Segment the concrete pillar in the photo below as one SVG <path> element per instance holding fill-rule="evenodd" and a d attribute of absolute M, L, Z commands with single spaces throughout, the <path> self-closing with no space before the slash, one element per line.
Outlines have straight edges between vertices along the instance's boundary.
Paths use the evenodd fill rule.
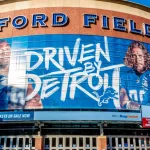
<path fill-rule="evenodd" d="M 43 150 L 43 137 L 39 135 L 35 137 L 35 150 Z"/>
<path fill-rule="evenodd" d="M 107 150 L 107 137 L 105 136 L 98 136 L 97 139 L 97 150 Z"/>

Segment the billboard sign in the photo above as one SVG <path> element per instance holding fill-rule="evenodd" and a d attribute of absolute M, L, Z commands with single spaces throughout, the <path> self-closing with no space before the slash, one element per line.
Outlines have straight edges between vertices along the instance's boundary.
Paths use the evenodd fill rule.
<path fill-rule="evenodd" d="M 77 121 L 84 120 L 84 121 L 88 120 L 97 121 L 101 120 L 106 121 L 134 121 L 138 122 L 141 121 L 141 114 L 137 112 L 114 112 L 92 111 L 74 111 L 62 111 L 64 112 L 58 111 L 35 111 L 34 114 L 34 120 L 51 120 L 55 121 L 62 120 L 60 121 L 66 120 L 70 121 L 71 120 Z"/>
<path fill-rule="evenodd" d="M 61 121 L 72 120 L 76 121 L 85 120 L 85 121 L 88 120 L 97 121 L 101 120 L 106 121 L 123 121 L 140 122 L 141 120 L 141 116 L 140 112 L 114 112 L 108 111 L 110 112 L 96 111 L 90 111 L 90 114 L 89 111 L 51 111 L 13 111 L 8 111 L 6 112 L 0 112 L 0 122 L 7 121 L 38 121 L 36 120 L 42 121 L 51 120 L 56 121 L 63 120 Z"/>
<path fill-rule="evenodd" d="M 49 34 L 45 35 L 36 35 L 15 37 L 3 39 L 0 40 L 0 66 L 1 72 L 0 85 L 0 95 L 1 99 L 0 104 L 0 109 L 4 110 L 13 109 L 91 109 L 120 109 L 139 110 L 142 105 L 147 105 L 150 100 L 150 91 L 149 54 L 150 44 L 124 39 L 111 37 L 91 35 L 58 34 L 56 35 Z"/>

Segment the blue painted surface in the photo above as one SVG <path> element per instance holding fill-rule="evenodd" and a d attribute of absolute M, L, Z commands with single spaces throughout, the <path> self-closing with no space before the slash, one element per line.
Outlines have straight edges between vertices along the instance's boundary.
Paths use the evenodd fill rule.
<path fill-rule="evenodd" d="M 34 120 L 52 120 L 56 121 L 61 120 L 61 121 L 68 120 L 72 120 L 79 121 L 83 120 L 85 121 L 89 120 L 96 121 L 102 120 L 113 121 L 141 121 L 141 115 L 140 113 L 124 112 L 105 112 L 87 111 L 83 111 L 85 112 L 79 111 L 62 111 L 64 112 L 58 111 L 36 111 L 34 115 Z"/>
<path fill-rule="evenodd" d="M 150 118 L 150 112 L 149 114 L 150 109 L 150 105 L 148 106 L 143 105 L 142 108 L 142 112 L 141 110 L 142 116 L 142 118 Z"/>

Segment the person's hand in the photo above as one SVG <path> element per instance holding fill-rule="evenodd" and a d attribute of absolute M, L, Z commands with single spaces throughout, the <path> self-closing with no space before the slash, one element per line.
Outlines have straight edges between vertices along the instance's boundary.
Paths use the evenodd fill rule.
<path fill-rule="evenodd" d="M 25 102 L 24 110 L 25 109 L 42 109 L 43 107 L 39 94 L 36 94 L 33 98 Z M 32 84 L 28 84 L 27 95 L 28 95 L 33 92 L 33 89 Z"/>
<path fill-rule="evenodd" d="M 33 98 L 32 99 L 26 102 L 24 108 L 25 109 L 42 109 L 43 108 L 42 103 L 41 101 Z"/>
<path fill-rule="evenodd" d="M 140 109 L 140 105 L 136 102 L 134 102 L 130 101 L 127 106 L 128 109 L 131 110 L 139 110 Z"/>

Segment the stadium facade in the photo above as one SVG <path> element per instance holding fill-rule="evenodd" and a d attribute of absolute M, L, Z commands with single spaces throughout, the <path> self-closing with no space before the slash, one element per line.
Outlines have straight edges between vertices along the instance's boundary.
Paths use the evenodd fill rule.
<path fill-rule="evenodd" d="M 150 149 L 150 140 L 149 136 L 150 118 L 149 112 L 150 108 L 150 19 L 150 8 L 137 4 L 120 0 L 43 0 L 2 0 L 0 4 L 0 67 L 1 71 L 0 78 L 0 149 L 25 150 L 105 150 L 131 150 L 136 149 L 145 150 Z"/>

